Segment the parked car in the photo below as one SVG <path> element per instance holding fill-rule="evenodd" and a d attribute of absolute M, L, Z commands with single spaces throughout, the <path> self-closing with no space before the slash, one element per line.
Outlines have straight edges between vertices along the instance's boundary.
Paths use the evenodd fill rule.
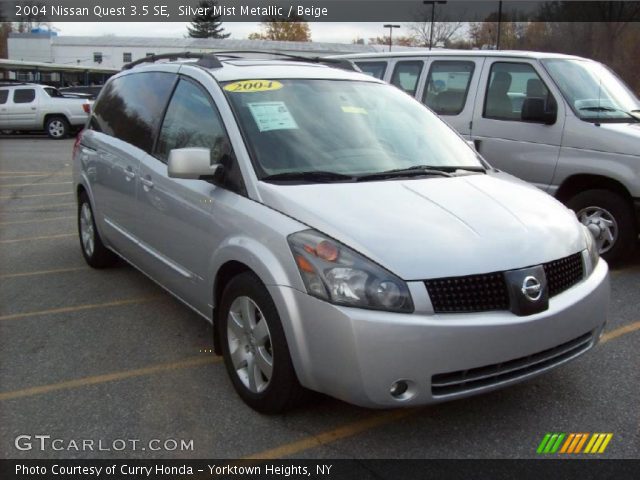
<path fill-rule="evenodd" d="M 576 211 L 581 221 L 590 229 L 604 258 L 613 261 L 629 257 L 637 245 L 640 216 L 640 99 L 606 66 L 588 59 L 566 55 L 517 51 L 470 51 L 444 50 L 436 51 L 350 55 L 344 57 L 352 60 L 365 72 L 399 87 L 429 107 L 466 138 L 475 142 L 476 148 L 493 166 L 522 178 L 554 196 Z"/>
<path fill-rule="evenodd" d="M 424 106 L 393 87 L 364 74 L 291 59 L 277 60 L 240 59 L 219 54 L 194 61 L 137 65 L 110 78 L 74 148 L 73 171 L 81 252 L 89 266 L 103 269 L 122 257 L 214 324 L 214 344 L 241 399 L 260 412 L 279 412 L 294 406 L 308 388 L 366 407 L 395 407 L 427 404 L 485 392 L 536 376 L 581 355 L 596 344 L 605 326 L 609 294 L 607 262 L 600 260 L 593 237 L 570 210 L 544 192 L 488 165 L 458 134 Z"/>
<path fill-rule="evenodd" d="M 99 94 L 102 88 L 102 85 L 96 86 L 95 84 L 90 86 L 78 86 L 62 87 L 58 89 L 64 96 L 71 97 L 75 96 L 77 98 L 87 98 L 91 100 L 95 100 Z"/>
<path fill-rule="evenodd" d="M 54 87 L 36 84 L 11 82 L 7 83 L 0 81 L 0 131 L 45 131 L 50 138 L 57 139 L 66 138 L 72 132 L 81 128 L 86 123 L 93 102 L 87 99 L 66 98 Z"/>

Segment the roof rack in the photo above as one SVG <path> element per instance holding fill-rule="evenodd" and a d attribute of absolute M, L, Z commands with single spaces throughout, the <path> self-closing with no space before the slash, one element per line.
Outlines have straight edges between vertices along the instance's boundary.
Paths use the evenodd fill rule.
<path fill-rule="evenodd" d="M 282 57 L 288 60 L 301 62 L 316 63 L 357 72 L 361 72 L 360 68 L 349 59 L 339 58 L 307 57 L 283 53 L 275 51 L 241 50 L 229 50 L 227 51 L 220 51 L 213 53 L 203 53 L 181 52 L 152 55 L 136 60 L 123 66 L 122 70 L 127 70 L 144 63 L 153 63 L 159 60 L 167 59 L 173 61 L 183 58 L 188 59 L 198 59 L 196 64 L 205 68 L 219 68 L 223 67 L 220 58 L 235 59 L 245 59 L 244 54 L 256 54 L 269 56 Z"/>
<path fill-rule="evenodd" d="M 167 59 L 173 61 L 183 58 L 186 59 L 198 59 L 197 64 L 207 68 L 220 68 L 222 65 L 215 55 L 210 53 L 194 53 L 186 51 L 188 52 L 180 52 L 150 55 L 124 65 L 121 70 L 127 70 L 144 63 L 153 63 L 159 60 Z"/>
<path fill-rule="evenodd" d="M 350 60 L 342 58 L 310 57 L 295 55 L 274 51 L 244 50 L 229 50 L 216 52 L 215 55 L 219 57 L 225 57 L 237 59 L 240 58 L 248 58 L 235 55 L 240 54 L 256 54 L 280 57 L 290 60 L 295 61 L 311 63 L 317 63 L 352 71 L 361 72 L 361 69 Z"/>

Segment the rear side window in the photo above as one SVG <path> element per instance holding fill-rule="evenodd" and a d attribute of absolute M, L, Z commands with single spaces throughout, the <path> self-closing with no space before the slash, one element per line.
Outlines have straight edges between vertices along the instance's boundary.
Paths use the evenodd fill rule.
<path fill-rule="evenodd" d="M 396 63 L 391 81 L 392 84 L 401 89 L 412 96 L 415 95 L 419 79 L 423 66 L 423 61 L 402 61 Z"/>
<path fill-rule="evenodd" d="M 35 98 L 35 89 L 15 89 L 14 92 L 13 100 L 15 104 L 24 103 L 31 103 Z"/>
<path fill-rule="evenodd" d="M 474 63 L 467 61 L 434 61 L 431 65 L 423 95 L 423 103 L 429 107 L 438 114 L 443 115 L 458 115 L 464 108 L 471 80 L 474 70 Z"/>
<path fill-rule="evenodd" d="M 91 128 L 122 140 L 150 153 L 153 145 L 154 136 L 158 129 L 165 106 L 170 96 L 176 78 L 174 74 L 161 72 L 144 72 L 131 74 L 117 78 L 108 83 L 95 106 L 90 125 Z"/>
<path fill-rule="evenodd" d="M 387 62 L 356 62 L 356 64 L 364 73 L 369 75 L 375 78 L 382 80 L 386 72 Z"/>
<path fill-rule="evenodd" d="M 8 96 L 8 90 L 0 90 L 0 104 L 4 104 L 7 102 Z"/>

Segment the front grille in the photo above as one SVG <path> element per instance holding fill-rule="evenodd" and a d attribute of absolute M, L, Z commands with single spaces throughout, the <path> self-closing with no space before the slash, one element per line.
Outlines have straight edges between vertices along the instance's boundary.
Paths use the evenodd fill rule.
<path fill-rule="evenodd" d="M 571 341 L 550 349 L 524 357 L 497 364 L 460 371 L 433 375 L 431 381 L 431 389 L 433 397 L 460 394 L 514 380 L 533 373 L 539 372 L 564 362 L 588 350 L 592 345 L 592 333 L 590 332 Z"/>
<path fill-rule="evenodd" d="M 465 312 L 475 312 L 495 310 L 507 310 L 509 306 L 509 298 L 506 283 L 502 272 L 495 273 L 436 279 L 425 281 L 433 307 L 435 312 L 442 313 Z"/>
<path fill-rule="evenodd" d="M 575 254 L 558 260 L 543 264 L 548 286 L 549 297 L 554 296 L 566 290 L 577 283 L 582 279 L 584 274 L 582 256 L 580 252 Z"/>
<path fill-rule="evenodd" d="M 425 284 L 435 313 L 462 313 L 504 310 L 509 310 L 510 304 L 508 289 L 503 272 L 492 272 L 492 273 L 426 280 Z M 583 277 L 583 266 L 581 252 L 558 260 L 543 264 L 548 286 L 548 293 L 550 298 L 564 291 L 579 282 Z"/>

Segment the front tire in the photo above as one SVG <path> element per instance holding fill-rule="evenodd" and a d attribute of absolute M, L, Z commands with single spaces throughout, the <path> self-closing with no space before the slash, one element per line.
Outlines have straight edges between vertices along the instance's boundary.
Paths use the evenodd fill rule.
<path fill-rule="evenodd" d="M 628 202 L 621 196 L 609 190 L 595 189 L 582 192 L 574 196 L 567 202 L 567 206 L 575 211 L 580 222 L 587 226 L 594 236 L 600 255 L 609 262 L 615 263 L 631 256 L 636 246 L 638 236 L 632 209 Z"/>
<path fill-rule="evenodd" d="M 92 208 L 86 193 L 81 193 L 78 200 L 78 228 L 81 250 L 86 263 L 92 267 L 98 269 L 105 268 L 114 265 L 117 261 L 117 256 L 111 251 L 104 246 L 96 226 Z"/>
<path fill-rule="evenodd" d="M 69 134 L 70 128 L 68 121 L 64 117 L 60 116 L 54 116 L 47 119 L 45 123 L 45 130 L 48 136 L 53 139 L 57 140 L 66 138 Z"/>
<path fill-rule="evenodd" d="M 262 282 L 253 273 L 245 272 L 233 278 L 223 291 L 216 324 L 226 368 L 235 390 L 245 403 L 258 412 L 269 414 L 279 413 L 292 409 L 300 403 L 304 396 L 305 391 L 298 381 L 291 359 L 283 328 L 275 304 Z"/>

